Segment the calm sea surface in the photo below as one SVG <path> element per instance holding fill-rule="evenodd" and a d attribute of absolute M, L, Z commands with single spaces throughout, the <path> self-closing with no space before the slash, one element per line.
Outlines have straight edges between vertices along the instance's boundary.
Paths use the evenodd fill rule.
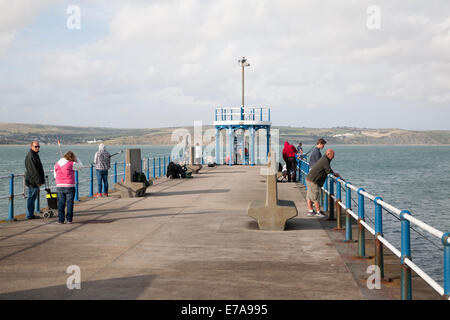
<path fill-rule="evenodd" d="M 327 146 L 332 148 L 337 152 L 331 164 L 334 171 L 339 173 L 348 181 L 358 187 L 363 187 L 370 194 L 382 197 L 384 201 L 402 210 L 407 209 L 417 218 L 443 232 L 450 232 L 450 146 Z M 442 285 L 442 270 L 443 254 L 441 242 L 418 227 L 413 227 L 411 235 L 414 261 Z M 24 171 L 24 160 L 29 146 L 0 146 L 0 177 L 12 173 L 21 175 Z M 394 216 L 383 210 L 383 225 L 385 237 L 400 250 L 400 221 Z M 42 145 L 40 155 L 45 170 L 51 170 L 54 164 L 60 157 L 58 147 Z M 91 146 L 69 146 L 86 165 L 90 164 L 98 148 L 96 144 Z M 172 147 L 162 146 L 135 146 L 141 148 L 142 156 L 146 158 L 169 153 Z M 15 215 L 25 212 L 24 200 L 18 195 L 15 199 Z M 7 196 L 9 191 L 9 179 L 0 179 L 0 197 Z M 8 213 L 8 199 L 0 199 L 0 219 L 6 218 Z M 374 221 L 374 205 L 366 199 L 366 214 L 368 222 Z M 17 178 L 15 185 L 15 193 L 22 193 L 22 178 Z M 131 146 L 109 146 L 108 151 L 115 153 Z M 89 169 L 84 169 L 80 174 L 80 180 L 89 179 Z M 80 187 L 80 195 L 88 195 L 88 183 Z M 113 161 L 124 162 L 124 153 L 113 158 Z M 42 196 L 41 207 L 46 206 L 46 200 Z M 304 152 L 308 151 L 313 146 L 304 146 Z M 63 152 L 70 149 L 65 145 Z M 118 172 L 124 172 L 122 167 Z M 112 177 L 109 184 L 112 185 Z M 356 195 L 352 194 L 354 200 Z"/>

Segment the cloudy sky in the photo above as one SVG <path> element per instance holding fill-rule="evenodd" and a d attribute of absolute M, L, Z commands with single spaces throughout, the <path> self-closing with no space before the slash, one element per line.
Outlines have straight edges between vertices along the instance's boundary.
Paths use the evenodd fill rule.
<path fill-rule="evenodd" d="M 369 0 L 245 0 L 84 0 L 0 0 L 0 122 L 9 122 L 138 128 L 192 125 L 195 119 L 212 124 L 215 107 L 239 107 L 241 102 L 241 71 L 237 60 L 245 55 L 251 65 L 245 72 L 246 106 L 270 106 L 274 125 L 317 127 L 351 126 L 376 128 L 433 129 L 450 129 L 450 0 Z M 80 28 L 76 29 L 76 12 L 67 10 L 71 4 L 80 8 Z"/>

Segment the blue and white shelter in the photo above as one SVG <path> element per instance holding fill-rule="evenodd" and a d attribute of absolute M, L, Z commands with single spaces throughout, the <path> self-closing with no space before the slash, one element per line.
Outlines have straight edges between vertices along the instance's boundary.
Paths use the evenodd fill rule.
<path fill-rule="evenodd" d="M 242 164 L 246 164 L 255 165 L 255 135 L 258 130 L 262 129 L 266 130 L 266 156 L 270 149 L 270 131 L 271 125 L 270 112 L 270 108 L 266 107 L 242 107 L 238 108 L 215 108 L 215 119 L 214 123 L 216 131 L 216 163 L 221 165 L 223 159 L 220 159 L 221 152 L 220 137 L 221 130 L 226 130 L 227 138 L 227 161 L 230 166 L 236 163 L 235 159 L 238 151 L 234 144 L 241 145 L 242 160 Z M 245 155 L 246 144 L 245 137 L 245 131 L 249 132 L 248 150 L 249 154 L 248 161 Z M 243 130 L 244 134 L 241 135 L 241 140 L 237 142 L 239 136 L 235 133 L 239 130 Z"/>

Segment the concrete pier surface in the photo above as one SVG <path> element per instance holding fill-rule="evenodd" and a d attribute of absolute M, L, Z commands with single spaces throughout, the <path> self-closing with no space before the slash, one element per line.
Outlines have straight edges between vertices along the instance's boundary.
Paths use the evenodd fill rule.
<path fill-rule="evenodd" d="M 314 217 L 307 217 L 303 186 L 298 183 L 279 183 L 278 189 L 279 199 L 294 200 L 299 213 L 297 217 L 288 221 L 285 231 L 259 231 L 256 221 L 246 215 L 249 201 L 265 198 L 265 178 L 259 174 L 261 167 L 235 166 L 219 166 L 212 168 L 204 168 L 192 179 L 173 180 L 157 179 L 144 198 L 121 199 L 118 193 L 112 193 L 110 197 L 85 200 L 75 206 L 74 223 L 59 225 L 56 218 L 0 223 L 0 299 L 206 299 L 327 299 L 399 299 L 400 290 L 396 281 L 382 282 L 382 290 L 368 290 L 365 281 L 371 275 L 364 273 L 371 261 L 353 259 L 349 253 L 356 244 L 343 244 L 343 231 L 333 231 L 331 223 Z M 74 265 L 80 267 L 81 289 L 68 290 L 66 282 L 72 274 L 67 274 L 67 268 Z M 414 298 L 439 298 L 415 276 L 413 286 L 422 288 Z"/>

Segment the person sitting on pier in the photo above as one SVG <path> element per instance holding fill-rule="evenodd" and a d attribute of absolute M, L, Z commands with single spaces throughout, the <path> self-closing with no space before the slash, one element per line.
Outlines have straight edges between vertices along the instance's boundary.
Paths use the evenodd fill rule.
<path fill-rule="evenodd" d="M 322 155 L 320 151 L 321 150 L 322 150 L 327 142 L 322 138 L 318 139 L 317 143 L 312 152 L 310 157 L 309 166 L 311 170 L 315 163 L 319 161 L 320 158 L 321 160 Z"/>
<path fill-rule="evenodd" d="M 57 189 L 58 205 L 58 224 L 63 224 L 66 218 L 69 224 L 72 223 L 73 217 L 73 210 L 75 191 L 75 177 L 74 170 L 81 170 L 83 166 L 81 162 L 72 151 L 68 151 L 54 166 L 54 175 Z M 65 213 L 66 202 L 67 204 L 67 216 Z"/>
<path fill-rule="evenodd" d="M 98 152 L 96 152 L 94 158 L 94 162 L 96 170 L 98 185 L 98 193 L 95 194 L 94 197 L 108 196 L 108 191 L 109 187 L 108 182 L 108 171 L 110 168 L 110 160 L 111 156 L 109 152 L 105 148 L 104 144 L 100 144 Z M 103 194 L 102 191 L 102 185 L 103 187 Z"/>
<path fill-rule="evenodd" d="M 340 177 L 339 173 L 334 173 L 330 166 L 331 161 L 334 157 L 335 153 L 333 149 L 328 149 L 325 154 L 311 169 L 309 173 L 306 177 L 307 193 L 306 198 L 309 211 L 308 211 L 307 215 L 310 216 L 324 217 L 325 216 L 320 209 L 320 202 L 319 200 L 320 190 L 322 187 L 328 174 L 333 173 L 336 177 Z M 316 209 L 316 211 L 314 214 L 313 207 L 313 202 Z"/>

